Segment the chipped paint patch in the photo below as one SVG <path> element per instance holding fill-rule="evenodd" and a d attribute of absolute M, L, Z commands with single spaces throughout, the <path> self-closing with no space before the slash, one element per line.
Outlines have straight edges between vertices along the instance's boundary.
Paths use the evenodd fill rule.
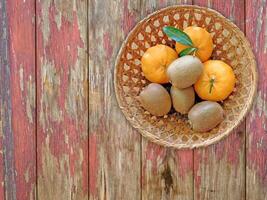
<path fill-rule="evenodd" d="M 107 60 L 108 59 L 110 59 L 112 55 L 113 51 L 113 46 L 112 48 L 110 36 L 108 32 L 106 32 L 105 34 L 104 32 L 103 39 L 103 46 L 106 53 Z"/>
<path fill-rule="evenodd" d="M 44 43 L 47 44 L 50 34 L 50 28 L 49 15 L 49 11 L 51 3 L 51 0 L 45 0 L 47 1 L 42 1 L 41 6 L 42 10 L 41 8 L 41 18 L 38 19 L 42 20 L 38 22 L 41 23 L 41 26 Z"/>
<path fill-rule="evenodd" d="M 69 138 L 67 134 L 65 132 L 64 136 L 64 140 L 67 145 L 69 145 Z"/>
<path fill-rule="evenodd" d="M 65 108 L 70 117 L 76 120 L 77 126 L 79 122 L 84 120 L 82 115 L 85 111 L 87 106 L 85 105 L 84 105 L 87 93 L 87 68 L 83 66 L 83 63 L 87 63 L 85 61 L 86 57 L 83 49 L 79 48 L 78 49 L 78 58 L 76 63 L 74 67 L 70 69 L 69 78 L 69 84 L 67 90 L 67 95 L 65 103 Z"/>
<path fill-rule="evenodd" d="M 192 171 L 193 167 L 193 151 L 191 150 L 187 150 L 189 151 L 177 151 L 176 157 L 178 161 L 178 163 L 179 175 L 183 178 L 190 172 Z"/>
<path fill-rule="evenodd" d="M 260 42 L 260 35 L 262 30 L 263 22 L 263 10 L 264 6 L 260 6 L 259 11 L 258 9 L 256 20 L 257 18 L 256 25 L 256 37 L 255 35 L 256 44 L 255 42 L 256 47 L 255 49 L 257 53 L 260 50 L 259 47 L 261 45 Z M 263 5 L 266 5 L 266 0 L 264 0 L 262 1 Z"/>
<path fill-rule="evenodd" d="M 61 27 L 62 20 L 61 22 L 62 18 L 62 13 L 61 12 L 57 12 L 55 16 L 55 20 L 57 27 L 57 29 L 60 29 Z"/>
<path fill-rule="evenodd" d="M 136 16 L 134 12 L 129 11 L 128 4 L 129 3 L 128 0 L 123 0 L 123 9 L 122 26 L 123 30 L 125 35 L 129 34 L 128 33 L 133 27 L 136 21 L 134 20 L 136 20 Z"/>
<path fill-rule="evenodd" d="M 155 173 L 157 169 L 158 163 L 161 162 L 166 155 L 166 150 L 160 146 L 149 142 L 147 145 L 145 152 L 146 158 L 147 160 L 151 162 L 152 170 Z M 145 168 L 145 165 L 144 166 Z"/>
<path fill-rule="evenodd" d="M 39 175 L 38 180 L 38 195 L 40 199 L 87 199 L 87 193 L 84 194 L 82 188 L 82 170 L 78 168 L 75 172 L 73 177 L 70 173 L 70 159 L 69 155 L 65 154 L 55 157 L 51 152 L 49 146 L 50 140 L 48 135 L 42 147 L 42 171 Z M 81 166 L 79 162 L 83 160 L 81 156 L 77 161 L 77 166 Z"/>
<path fill-rule="evenodd" d="M 20 90 L 23 91 L 24 90 L 24 86 L 23 73 L 23 68 L 20 64 L 19 74 L 20 80 Z"/>
<path fill-rule="evenodd" d="M 25 172 L 24 174 L 24 178 L 26 182 L 27 183 L 28 183 L 30 178 L 29 177 L 29 167 L 28 167 Z"/>
<path fill-rule="evenodd" d="M 267 96 L 266 92 L 258 91 L 256 99 L 256 102 L 254 104 L 254 109 L 251 113 L 250 111 L 250 117 L 251 115 L 250 119 L 253 120 L 255 117 L 260 116 L 265 116 L 267 119 L 267 105 L 266 100 L 267 102 Z"/>
<path fill-rule="evenodd" d="M 55 8 L 56 8 L 58 12 L 62 13 L 62 16 L 70 22 L 72 23 L 73 21 L 73 12 L 76 11 L 76 0 L 69 1 L 63 0 L 54 0 Z"/>
<path fill-rule="evenodd" d="M 41 99 L 40 118 L 40 122 L 44 130 L 46 127 L 47 121 L 51 120 L 51 121 L 60 123 L 59 122 L 63 120 L 62 112 L 60 109 L 58 102 L 60 82 L 60 78 L 59 73 L 51 62 L 50 62 L 46 60 L 42 61 L 41 75 L 42 81 L 42 94 Z"/>
<path fill-rule="evenodd" d="M 26 110 L 27 116 L 29 120 L 30 123 L 33 123 L 33 115 L 35 108 L 35 86 L 36 88 L 34 80 L 32 80 L 32 76 L 30 74 L 28 82 L 25 84 L 27 84 L 27 88 L 26 103 Z"/>
<path fill-rule="evenodd" d="M 208 0 L 207 7 L 210 7 L 208 8 L 212 7 L 212 0 Z"/>

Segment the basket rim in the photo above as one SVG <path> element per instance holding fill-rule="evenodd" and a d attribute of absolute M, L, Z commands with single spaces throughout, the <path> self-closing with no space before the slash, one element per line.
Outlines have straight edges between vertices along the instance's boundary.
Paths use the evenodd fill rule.
<path fill-rule="evenodd" d="M 133 127 L 144 137 L 150 141 L 162 146 L 174 148 L 179 149 L 191 149 L 209 146 L 209 145 L 217 143 L 223 139 L 235 130 L 236 130 L 241 123 L 245 118 L 250 110 L 252 106 L 257 93 L 258 81 L 258 70 L 256 61 L 255 56 L 253 53 L 252 48 L 250 43 L 242 31 L 230 20 L 224 16 L 219 12 L 213 9 L 196 5 L 174 5 L 163 8 L 151 13 L 139 21 L 131 30 L 126 37 L 122 43 L 118 53 L 115 61 L 115 65 L 113 77 L 113 84 L 117 101 L 120 109 L 129 123 Z M 132 33 L 138 29 L 140 24 L 141 24 L 153 16 L 157 15 L 159 13 L 169 10 L 176 9 L 180 9 L 178 8 L 183 8 L 205 10 L 214 14 L 226 21 L 241 38 L 243 43 L 247 47 L 246 49 L 248 56 L 248 60 L 250 60 L 252 64 L 251 66 L 253 79 L 252 82 L 253 82 L 250 94 L 246 108 L 242 109 L 241 113 L 239 115 L 238 119 L 234 122 L 232 126 L 222 133 L 212 138 L 202 141 L 191 144 L 179 143 L 172 143 L 168 142 L 161 138 L 157 138 L 157 136 L 143 129 L 141 130 L 129 116 L 127 112 L 125 111 L 118 93 L 118 89 L 117 84 L 118 84 L 116 75 L 118 71 L 118 67 L 122 53 L 125 48 L 129 38 L 132 34 Z"/>

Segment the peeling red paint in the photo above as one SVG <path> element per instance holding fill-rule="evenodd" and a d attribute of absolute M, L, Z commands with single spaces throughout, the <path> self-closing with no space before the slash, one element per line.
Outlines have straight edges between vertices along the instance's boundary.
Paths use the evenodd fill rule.
<path fill-rule="evenodd" d="M 12 127 L 14 135 L 14 156 L 16 172 L 16 194 L 18 199 L 28 199 L 32 196 L 36 181 L 35 150 L 35 124 L 33 123 L 35 120 L 35 67 L 35 28 L 33 19 L 35 14 L 35 2 L 31 0 L 24 3 L 18 0 L 7 2 L 10 44 L 10 52 L 9 52 L 11 68 L 11 85 L 12 107 L 16 109 L 12 109 Z M 25 179 L 25 174 L 28 170 L 29 173 L 26 181 Z M 27 102 L 29 105 L 29 110 L 27 110 Z M 21 73 L 23 76 L 23 80 L 20 76 Z M 26 117 L 28 116 L 32 116 L 32 118 Z"/>
<path fill-rule="evenodd" d="M 159 7 L 162 8 L 166 5 L 166 0 L 159 0 Z"/>
<path fill-rule="evenodd" d="M 52 181 L 42 173 L 46 170 L 44 164 L 44 148 L 48 145 L 47 155 L 51 161 L 53 166 L 60 172 L 64 172 L 69 173 L 70 177 L 66 177 L 65 181 L 69 179 L 69 185 L 60 189 L 67 195 L 70 191 L 73 198 L 85 198 L 88 194 L 88 137 L 87 132 L 88 128 L 87 109 L 87 85 L 82 83 L 87 81 L 85 45 L 82 39 L 82 35 L 86 35 L 79 26 L 82 20 L 86 23 L 85 19 L 81 19 L 79 13 L 82 11 L 72 5 L 72 2 L 66 2 L 63 7 L 60 2 L 37 2 L 37 21 L 40 22 L 37 27 L 37 87 L 38 137 L 38 151 L 37 164 L 39 175 L 42 179 L 38 180 L 40 191 L 49 190 L 49 195 L 54 194 L 52 186 L 44 186 L 47 182 Z M 81 85 L 86 93 L 80 94 L 81 90 L 73 91 L 70 97 L 69 91 L 74 90 Z M 83 105 L 82 112 L 76 108 L 78 104 Z M 69 111 L 69 102 L 71 102 L 73 107 L 73 112 Z M 85 73 L 84 77 L 78 77 L 83 72 Z M 80 74 L 71 74 L 76 70 Z M 75 94 L 80 95 L 78 100 Z M 62 179 L 59 173 L 58 180 Z M 71 88 L 73 83 L 76 88 Z M 85 6 L 86 2 L 81 2 Z M 61 167 L 64 163 L 64 168 Z"/>
<path fill-rule="evenodd" d="M 267 178 L 266 169 L 267 161 L 266 157 L 267 153 L 267 142 L 266 131 L 262 125 L 267 124 L 267 117 L 263 115 L 260 116 L 256 116 L 252 119 L 251 120 L 249 124 L 248 129 L 251 135 L 249 142 L 249 147 L 247 155 L 248 163 L 247 163 L 249 168 L 255 170 L 259 178 L 265 183 L 267 183 Z M 257 113 L 260 111 L 256 112 Z"/>
<path fill-rule="evenodd" d="M 136 14 L 130 11 L 129 12 L 128 5 L 128 0 L 123 0 L 123 9 L 122 26 L 123 30 L 125 35 L 127 35 L 131 29 L 132 29 L 136 22 Z"/>
<path fill-rule="evenodd" d="M 50 32 L 54 34 L 50 34 L 49 41 L 47 45 L 46 52 L 47 57 L 52 59 L 50 60 L 55 63 L 56 68 L 60 69 L 60 68 L 64 66 L 67 67 L 73 67 L 73 66 L 77 60 L 78 52 L 78 47 L 82 48 L 85 46 L 84 45 L 81 38 L 79 29 L 78 24 L 78 19 L 77 14 L 74 10 L 73 13 L 73 22 L 68 21 L 63 15 L 60 29 L 59 30 L 55 21 L 55 16 L 56 12 L 54 6 L 51 6 L 49 14 L 50 28 Z M 54 42 L 57 41 L 59 42 Z"/>
<path fill-rule="evenodd" d="M 230 149 L 227 152 L 227 162 L 233 166 L 239 166 L 240 151 L 241 153 L 244 150 L 243 145 L 243 141 L 238 134 L 243 134 L 241 133 L 234 133 L 229 136 L 231 141 L 227 143 L 226 148 L 226 149 Z"/>
<path fill-rule="evenodd" d="M 176 151 L 176 155 L 178 166 L 179 171 L 179 175 L 183 178 L 190 172 L 192 172 L 193 166 L 193 154 L 192 150 L 186 150 L 182 151 Z"/>
<path fill-rule="evenodd" d="M 257 60 L 259 75 L 259 81 L 257 101 L 256 101 L 251 113 L 247 118 L 246 122 L 247 122 L 248 143 L 247 158 L 247 166 L 251 171 L 251 176 L 255 177 L 253 181 L 258 180 L 260 181 L 260 183 L 256 182 L 256 186 L 265 188 L 267 181 L 267 174 L 266 170 L 267 162 L 266 155 L 267 157 L 267 123 L 266 106 L 267 98 L 266 94 L 267 88 L 267 84 L 266 80 L 267 74 L 266 62 L 267 64 L 266 40 L 267 34 L 266 36 L 267 28 L 266 17 L 267 11 L 266 7 L 263 3 L 263 1 L 257 1 L 248 1 L 246 11 L 248 19 L 246 25 L 246 34 L 254 50 L 255 55 Z M 258 199 L 262 195 L 266 197 L 266 194 L 258 194 Z M 248 195 L 252 195 L 254 196 L 253 192 L 249 191 Z M 251 180 L 249 180 L 248 185 Z"/>
<path fill-rule="evenodd" d="M 103 46 L 106 53 L 107 60 L 108 59 L 110 59 L 112 55 L 113 51 L 113 48 L 111 44 L 110 37 L 109 33 L 105 32 L 107 33 L 104 33 L 103 38 Z"/>
<path fill-rule="evenodd" d="M 149 142 L 146 147 L 145 153 L 146 157 L 147 160 L 151 161 L 152 165 L 152 169 L 153 173 L 157 173 L 157 167 L 158 167 L 157 163 L 158 159 L 163 159 L 166 155 L 166 149 L 165 149 L 162 147 L 153 143 Z"/>
<path fill-rule="evenodd" d="M 200 168 L 201 160 L 201 153 L 198 151 L 194 151 L 194 159 L 193 163 L 194 162 L 193 168 L 194 178 L 193 176 L 194 180 L 194 186 L 195 190 L 194 190 L 197 196 L 197 199 L 200 199 L 200 194 L 201 178 Z"/>

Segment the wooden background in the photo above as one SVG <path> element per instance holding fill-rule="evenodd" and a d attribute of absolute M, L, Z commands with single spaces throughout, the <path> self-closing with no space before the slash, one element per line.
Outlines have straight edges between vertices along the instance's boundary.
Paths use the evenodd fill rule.
<path fill-rule="evenodd" d="M 99 199 L 116 200 L 173 200 L 191 200 L 195 199 L 216 200 L 267 200 L 267 8 L 267 0 L 113 0 L 0 0 L 0 167 L 0 199 L 13 200 L 81 200 L 86 199 L 95 200 Z M 210 7 L 220 12 L 240 27 L 251 43 L 257 60 L 260 77 L 257 99 L 252 110 L 238 130 L 220 143 L 202 149 L 178 151 L 174 149 L 164 148 L 149 142 L 138 134 L 127 122 L 119 109 L 115 98 L 113 86 L 113 72 L 115 59 L 122 42 L 134 25 L 148 14 L 163 7 L 178 4 L 192 4 Z"/>

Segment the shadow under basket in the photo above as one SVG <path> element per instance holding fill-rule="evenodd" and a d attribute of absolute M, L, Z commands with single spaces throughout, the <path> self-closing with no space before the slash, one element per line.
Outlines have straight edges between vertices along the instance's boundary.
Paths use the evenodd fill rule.
<path fill-rule="evenodd" d="M 210 145 L 219 141 L 231 133 L 241 122 L 245 117 L 251 106 L 256 93 L 258 76 L 257 71 L 256 62 L 249 43 L 238 27 L 219 13 L 211 9 L 202 7 L 185 5 L 187 6 L 174 6 L 168 7 L 153 13 L 138 23 L 130 33 L 122 45 L 116 60 L 116 64 L 114 72 L 114 84 L 116 96 L 119 106 L 127 119 L 133 127 L 137 129 L 142 135 L 151 141 L 167 147 L 173 147 L 178 149 L 185 148 L 192 148 Z M 173 112 L 164 117 L 156 117 L 151 115 L 144 110 L 138 100 L 138 96 L 140 92 L 150 82 L 142 75 L 141 64 L 141 57 L 148 48 L 157 44 L 165 44 L 173 47 L 175 43 L 163 33 L 163 26 L 172 26 L 183 29 L 189 26 L 199 26 L 205 28 L 213 36 L 214 50 L 211 59 L 220 59 L 230 65 L 233 69 L 237 79 L 235 90 L 222 104 L 225 113 L 225 117 L 223 122 L 215 128 L 208 132 L 202 133 L 194 132 L 191 128 L 187 116 L 183 116 Z"/>

